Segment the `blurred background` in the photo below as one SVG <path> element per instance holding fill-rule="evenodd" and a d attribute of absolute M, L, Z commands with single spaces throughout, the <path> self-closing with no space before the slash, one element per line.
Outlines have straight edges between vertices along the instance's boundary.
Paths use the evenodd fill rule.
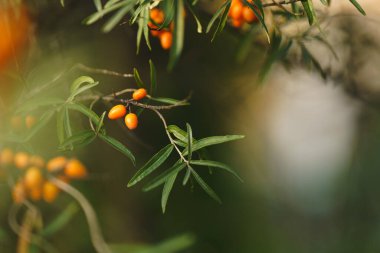
<path fill-rule="evenodd" d="M 0 116 L 0 121 L 7 121 L 6 115 L 23 89 L 32 89 L 55 78 L 78 63 L 93 67 L 131 74 L 133 67 L 138 68 L 143 79 L 149 79 L 149 58 L 156 64 L 158 76 L 158 95 L 181 99 L 193 92 L 190 106 L 164 112 L 168 122 L 184 128 L 187 121 L 192 125 L 194 137 L 199 138 L 212 135 L 244 134 L 246 139 L 208 149 L 211 157 L 231 165 L 244 179 L 243 184 L 222 172 L 215 171 L 211 176 L 205 171 L 198 171 L 222 198 L 223 204 L 219 205 L 208 197 L 198 186 L 175 187 L 170 198 L 166 214 L 162 214 L 160 206 L 161 190 L 143 193 L 140 187 L 126 188 L 127 183 L 136 170 L 127 158 L 97 140 L 89 146 L 64 154 L 80 158 L 90 171 L 88 180 L 73 183 L 89 200 L 96 210 L 105 240 L 110 243 L 155 243 L 186 232 L 195 236 L 195 244 L 182 252 L 226 253 L 277 252 L 376 252 L 380 250 L 380 204 L 378 200 L 380 171 L 380 122 L 377 95 L 380 79 L 380 69 L 367 67 L 376 65 L 379 58 L 376 13 L 380 13 L 379 5 L 370 1 L 363 6 L 371 9 L 369 16 L 360 18 L 345 7 L 336 6 L 333 12 L 343 14 L 327 33 L 339 49 L 340 62 L 327 62 L 323 67 L 337 67 L 327 82 L 317 74 L 298 65 L 289 72 L 279 64 L 275 66 L 263 84 L 257 82 L 258 74 L 267 54 L 264 46 L 254 43 L 244 59 L 236 60 L 236 50 L 241 43 L 242 33 L 229 27 L 211 44 L 210 36 L 196 33 L 195 23 L 187 17 L 184 53 L 172 72 L 167 72 L 168 52 L 161 49 L 158 39 L 152 39 L 152 52 L 142 45 L 140 55 L 136 55 L 136 28 L 123 23 L 107 34 L 101 32 L 101 22 L 91 26 L 82 25 L 83 19 L 96 11 L 91 1 L 67 1 L 63 9 L 57 1 L 30 1 L 25 5 L 28 17 L 11 30 L 21 32 L 17 53 L 2 56 L 7 62 L 1 63 L 0 90 L 3 112 Z M 139 128 L 131 134 L 124 131 L 116 124 L 106 121 L 108 132 L 128 146 L 136 154 L 138 167 L 168 142 L 158 117 L 148 111 L 141 115 Z M 83 213 L 79 212 L 69 224 L 48 240 L 61 252 L 94 252 Z M 47 158 L 60 154 L 57 149 L 56 122 L 52 122 L 32 139 L 31 150 Z M 99 89 L 107 93 L 135 86 L 135 80 L 92 74 L 93 79 L 100 81 Z M 2 183 L 1 188 L 0 226 L 8 230 L 7 218 L 10 195 Z M 49 220 L 71 200 L 65 195 L 52 205 L 43 205 L 44 219 Z M 17 237 L 10 233 L 1 237 L 0 252 L 15 252 Z M 74 69 L 65 77 L 62 85 L 53 90 L 52 94 L 63 93 L 75 78 L 86 73 Z M 73 118 L 74 126 L 87 125 L 81 118 Z M 317 57 L 328 58 L 329 53 L 316 50 Z M 200 21 L 206 24 L 210 16 L 204 11 Z M 0 46 L 7 36 L 0 35 Z M 358 93 L 346 88 L 354 85 Z M 203 6 L 215 5 L 203 0 Z M 100 114 L 103 108 L 94 108 Z"/>

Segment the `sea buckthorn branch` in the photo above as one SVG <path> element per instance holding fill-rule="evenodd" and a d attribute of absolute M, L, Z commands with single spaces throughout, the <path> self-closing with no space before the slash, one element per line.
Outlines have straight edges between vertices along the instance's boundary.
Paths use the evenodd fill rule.
<path fill-rule="evenodd" d="M 264 8 L 277 6 L 280 5 L 286 5 L 299 2 L 303 1 L 301 0 L 284 0 L 280 1 L 272 0 L 272 2 L 270 3 L 264 2 L 266 3 L 262 3 L 262 7 Z"/>

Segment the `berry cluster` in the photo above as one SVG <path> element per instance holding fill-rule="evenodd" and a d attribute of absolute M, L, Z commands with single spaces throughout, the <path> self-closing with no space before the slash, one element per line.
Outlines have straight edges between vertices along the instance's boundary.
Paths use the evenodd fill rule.
<path fill-rule="evenodd" d="M 158 30 L 160 25 L 164 23 L 165 19 L 165 15 L 163 11 L 157 8 L 153 8 L 150 12 L 150 17 L 151 21 L 148 24 L 149 28 L 151 29 L 150 32 L 153 37 L 158 37 L 160 41 L 161 47 L 166 50 L 170 49 L 172 45 L 172 39 L 173 35 L 172 34 L 174 27 L 174 26 L 173 22 L 170 23 L 169 28 L 165 28 Z"/>
<path fill-rule="evenodd" d="M 31 115 L 26 115 L 25 117 L 19 116 L 13 116 L 11 119 L 11 125 L 14 130 L 21 130 L 26 127 L 26 128 L 31 129 L 29 128 L 33 127 L 36 122 L 37 121 L 35 117 Z"/>
<path fill-rule="evenodd" d="M 250 7 L 246 5 L 240 0 L 232 0 L 231 5 L 231 6 L 228 13 L 228 17 L 230 17 L 230 23 L 233 27 L 238 28 L 242 27 L 245 23 L 251 23 L 259 21 L 254 12 Z"/>
<path fill-rule="evenodd" d="M 114 120 L 125 117 L 125 125 L 126 125 L 128 129 L 132 130 L 138 127 L 138 119 L 136 114 L 131 112 L 130 111 L 130 107 L 122 104 L 120 104 L 111 108 L 111 109 L 108 114 L 108 118 L 112 120 Z M 140 88 L 133 92 L 132 99 L 136 101 L 140 100 L 146 97 L 147 93 L 146 89 L 142 88 Z M 127 113 L 127 107 L 129 112 Z"/>
<path fill-rule="evenodd" d="M 10 148 L 4 148 L 0 153 L 0 170 L 3 176 L 8 172 L 14 172 L 15 176 L 17 179 L 12 191 L 12 196 L 15 203 L 22 203 L 24 200 L 29 199 L 35 201 L 43 200 L 48 203 L 52 203 L 57 197 L 60 191 L 56 185 L 49 181 L 48 176 L 54 176 L 63 181 L 69 183 L 71 179 L 79 179 L 84 178 L 87 174 L 87 169 L 78 159 L 67 159 L 66 157 L 60 156 L 54 158 L 45 163 L 45 160 L 39 156 L 30 155 L 25 152 L 20 152 L 14 153 Z M 13 167 L 19 169 L 15 171 L 4 170 Z"/>

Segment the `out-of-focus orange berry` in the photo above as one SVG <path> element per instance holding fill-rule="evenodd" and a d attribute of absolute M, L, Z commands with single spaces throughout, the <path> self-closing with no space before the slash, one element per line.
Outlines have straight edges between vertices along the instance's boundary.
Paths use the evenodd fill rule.
<path fill-rule="evenodd" d="M 35 156 L 31 156 L 30 159 L 30 164 L 39 168 L 43 168 L 45 166 L 45 162 L 43 158 L 40 156 L 33 155 Z"/>
<path fill-rule="evenodd" d="M 49 172 L 55 172 L 63 169 L 67 163 L 67 158 L 63 156 L 59 156 L 54 158 L 50 160 L 49 160 L 46 167 Z"/>
<path fill-rule="evenodd" d="M 28 194 L 30 198 L 31 199 L 35 201 L 37 201 L 41 200 L 42 196 L 42 185 L 38 186 L 40 187 L 36 187 L 31 189 L 30 188 Z"/>
<path fill-rule="evenodd" d="M 13 116 L 11 119 L 11 127 L 15 130 L 20 130 L 22 128 L 23 124 L 23 122 L 21 116 Z"/>
<path fill-rule="evenodd" d="M 67 164 L 64 171 L 65 175 L 69 177 L 70 178 L 77 179 L 84 178 L 87 174 L 87 170 L 86 168 L 79 160 L 75 159 L 71 159 Z"/>
<path fill-rule="evenodd" d="M 130 113 L 126 115 L 125 119 L 125 123 L 128 128 L 128 129 L 132 130 L 136 128 L 137 128 L 138 124 L 138 120 L 137 115 L 133 113 Z"/>
<path fill-rule="evenodd" d="M 9 165 L 13 163 L 13 161 L 14 157 L 13 152 L 12 150 L 8 148 L 5 148 L 1 151 L 0 156 L 0 164 L 3 165 Z"/>
<path fill-rule="evenodd" d="M 172 33 L 168 31 L 164 31 L 160 36 L 159 39 L 160 37 L 160 43 L 163 49 L 167 50 L 171 48 L 172 44 Z"/>
<path fill-rule="evenodd" d="M 139 89 L 133 92 L 132 98 L 137 101 L 143 99 L 145 96 L 146 98 L 147 93 L 146 89 L 142 88 Z"/>
<path fill-rule="evenodd" d="M 243 10 L 242 14 L 243 18 L 246 22 L 251 23 L 257 20 L 257 18 L 254 12 L 251 8 L 248 7 L 244 7 Z"/>
<path fill-rule="evenodd" d="M 155 8 L 150 11 L 150 16 L 151 20 L 153 20 L 156 24 L 160 24 L 164 22 L 165 18 L 165 16 L 163 12 L 164 11 L 162 11 L 157 8 Z"/>
<path fill-rule="evenodd" d="M 173 31 L 174 29 L 174 22 L 171 22 L 169 26 L 170 31 Z"/>
<path fill-rule="evenodd" d="M 159 37 L 163 31 L 159 30 L 150 30 L 151 35 L 154 37 Z"/>
<path fill-rule="evenodd" d="M 19 152 L 15 154 L 14 159 L 14 163 L 17 168 L 22 169 L 23 169 L 29 165 L 29 155 L 27 153 L 23 152 Z"/>
<path fill-rule="evenodd" d="M 244 23 L 243 20 L 239 19 L 234 19 L 232 20 L 231 21 L 231 25 L 236 28 L 238 28 L 242 27 Z"/>
<path fill-rule="evenodd" d="M 25 200 L 25 196 L 26 194 L 24 186 L 22 182 L 21 181 L 17 183 L 16 183 L 13 188 L 12 193 L 12 197 L 14 202 L 18 204 L 20 204 Z"/>
<path fill-rule="evenodd" d="M 58 187 L 52 183 L 48 181 L 46 181 L 43 186 L 42 190 L 43 196 L 44 201 L 45 201 L 48 203 L 52 203 L 57 197 L 60 191 Z"/>
<path fill-rule="evenodd" d="M 27 115 L 25 119 L 25 124 L 28 129 L 32 128 L 36 122 L 37 121 L 35 117 L 31 115 Z"/>
<path fill-rule="evenodd" d="M 28 189 L 32 189 L 40 187 L 43 181 L 43 176 L 40 169 L 36 167 L 30 167 L 26 172 L 24 178 L 24 183 L 26 188 Z"/>
<path fill-rule="evenodd" d="M 242 18 L 243 6 L 238 4 L 238 5 L 231 6 L 230 10 L 229 11 L 229 16 L 233 19 L 234 19 L 238 20 Z"/>
<path fill-rule="evenodd" d="M 124 117 L 126 115 L 127 111 L 125 106 L 120 104 L 121 105 L 117 105 L 113 107 L 112 107 L 108 114 L 108 118 L 112 120 L 118 119 Z"/>

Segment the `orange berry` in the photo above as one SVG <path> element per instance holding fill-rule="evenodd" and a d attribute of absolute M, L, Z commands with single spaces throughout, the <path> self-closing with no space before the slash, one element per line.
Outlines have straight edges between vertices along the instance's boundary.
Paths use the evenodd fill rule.
<path fill-rule="evenodd" d="M 236 28 L 238 28 L 242 27 L 244 23 L 242 19 L 235 19 L 231 20 L 231 25 Z"/>
<path fill-rule="evenodd" d="M 45 166 L 45 162 L 43 158 L 40 156 L 33 155 L 35 156 L 31 156 L 30 159 L 30 164 L 39 168 L 43 168 Z"/>
<path fill-rule="evenodd" d="M 29 164 L 29 155 L 27 153 L 21 152 L 19 152 L 15 154 L 14 159 L 15 166 L 20 169 L 22 169 L 28 166 Z"/>
<path fill-rule="evenodd" d="M 0 154 L 0 164 L 3 165 L 10 165 L 13 161 L 14 157 L 13 152 L 11 149 L 7 148 L 6 148 L 2 150 Z"/>
<path fill-rule="evenodd" d="M 160 42 L 163 49 L 167 50 L 171 48 L 172 42 L 172 33 L 167 31 L 165 31 L 160 35 L 159 39 L 160 37 Z"/>
<path fill-rule="evenodd" d="M 37 188 L 40 187 L 43 181 L 43 176 L 39 168 L 35 167 L 30 167 L 26 172 L 24 178 L 24 183 L 26 188 L 31 189 Z"/>
<path fill-rule="evenodd" d="M 108 118 L 112 120 L 118 119 L 124 117 L 126 115 L 127 111 L 125 106 L 120 104 L 121 105 L 117 105 L 113 107 L 112 107 L 108 114 Z"/>
<path fill-rule="evenodd" d="M 56 199 L 60 191 L 58 187 L 52 183 L 48 181 L 46 181 L 43 186 L 42 191 L 43 198 L 45 202 L 51 203 Z"/>
<path fill-rule="evenodd" d="M 142 88 L 139 89 L 133 92 L 133 96 L 132 94 L 133 99 L 137 101 L 138 100 L 140 100 L 144 98 L 145 96 L 146 98 L 147 93 L 146 89 Z"/>
<path fill-rule="evenodd" d="M 163 12 L 163 11 L 160 10 L 156 8 L 155 8 L 150 11 L 150 16 L 151 20 L 153 20 L 156 24 L 160 24 L 164 22 L 165 18 L 165 16 Z"/>
<path fill-rule="evenodd" d="M 67 164 L 64 171 L 65 175 L 71 178 L 77 179 L 85 177 L 87 174 L 87 170 L 86 168 L 79 160 L 75 159 L 71 159 Z"/>
<path fill-rule="evenodd" d="M 171 22 L 169 26 L 170 31 L 173 31 L 174 29 L 174 22 Z"/>
<path fill-rule="evenodd" d="M 58 179 L 68 184 L 69 182 L 70 184 L 70 178 L 68 176 L 64 175 L 58 175 L 57 178 Z"/>
<path fill-rule="evenodd" d="M 23 124 L 21 116 L 13 116 L 11 119 L 11 125 L 14 130 L 20 130 L 22 128 Z"/>
<path fill-rule="evenodd" d="M 21 204 L 25 199 L 25 189 L 23 184 L 20 180 L 20 182 L 16 183 L 13 188 L 12 193 L 12 197 L 14 202 L 18 204 Z"/>
<path fill-rule="evenodd" d="M 27 115 L 25 119 L 25 124 L 28 129 L 29 129 L 34 126 L 34 125 L 36 122 L 37 121 L 35 117 L 30 115 Z"/>
<path fill-rule="evenodd" d="M 128 128 L 128 129 L 132 130 L 136 128 L 137 128 L 138 124 L 138 120 L 137 115 L 133 113 L 130 113 L 126 115 L 125 119 L 125 123 Z"/>
<path fill-rule="evenodd" d="M 30 189 L 28 193 L 29 196 L 32 200 L 37 201 L 41 200 L 42 196 L 42 188 L 41 186 Z"/>
<path fill-rule="evenodd" d="M 242 18 L 243 6 L 238 4 L 237 5 L 231 6 L 230 10 L 229 11 L 229 15 L 232 19 L 236 19 L 237 20 Z"/>
<path fill-rule="evenodd" d="M 150 30 L 151 35 L 154 37 L 159 37 L 161 35 L 162 31 L 156 30 Z"/>
<path fill-rule="evenodd" d="M 59 156 L 54 158 L 50 160 L 49 160 L 46 167 L 49 172 L 51 172 L 58 171 L 63 169 L 67 163 L 67 158 L 63 156 Z"/>
<path fill-rule="evenodd" d="M 244 7 L 243 10 L 242 14 L 243 18 L 246 22 L 251 23 L 257 20 L 257 18 L 254 12 L 251 8 L 248 7 Z"/>

